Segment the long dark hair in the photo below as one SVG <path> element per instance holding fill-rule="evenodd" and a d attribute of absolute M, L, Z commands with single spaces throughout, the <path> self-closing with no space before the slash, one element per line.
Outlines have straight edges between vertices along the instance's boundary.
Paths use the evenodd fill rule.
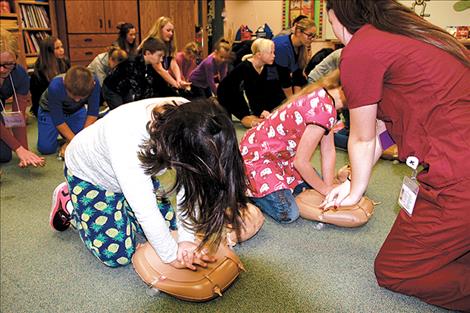
<path fill-rule="evenodd" d="M 119 31 L 118 33 L 118 37 L 116 41 L 119 47 L 125 51 L 126 51 L 128 55 L 132 55 L 135 54 L 137 49 L 136 40 L 131 44 L 128 43 L 127 38 L 127 34 L 128 34 L 130 30 L 135 28 L 133 24 L 131 23 L 121 23 L 117 25 L 117 27 Z"/>
<path fill-rule="evenodd" d="M 58 38 L 53 36 L 49 36 L 40 41 L 39 46 L 40 49 L 38 57 L 34 65 L 34 70 L 37 75 L 41 73 L 50 81 L 54 77 L 59 74 L 64 73 L 70 68 L 70 63 L 65 59 L 57 58 L 54 53 L 55 48 L 55 44 Z"/>
<path fill-rule="evenodd" d="M 327 0 L 327 10 L 333 10 L 340 23 L 352 34 L 354 33 L 365 24 L 370 24 L 380 30 L 409 37 L 430 44 L 451 54 L 467 66 L 470 66 L 470 61 L 465 47 L 457 40 L 446 31 L 418 16 L 415 12 L 394 0 Z"/>
<path fill-rule="evenodd" d="M 175 106 L 170 104 L 154 109 L 151 120 L 146 126 L 151 137 L 141 145 L 139 157 L 147 174 L 154 175 L 164 168 L 173 168 L 176 172 L 176 181 L 172 190 L 177 192 L 184 188 L 185 193 L 181 214 L 189 219 L 186 226 L 203 237 L 198 249 L 206 245 L 216 247 L 223 238 L 224 226 L 228 223 L 232 224 L 238 235 L 241 225 L 241 211 L 246 208 L 246 180 L 244 172 L 244 167 L 233 125 L 222 107 L 214 101 L 209 99 L 201 99 Z"/>

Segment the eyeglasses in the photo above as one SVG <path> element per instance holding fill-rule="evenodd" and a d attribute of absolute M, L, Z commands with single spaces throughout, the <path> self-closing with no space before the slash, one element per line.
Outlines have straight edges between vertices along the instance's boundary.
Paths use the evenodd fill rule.
<path fill-rule="evenodd" d="M 310 33 L 303 31 L 301 32 L 306 35 L 308 38 L 308 39 L 312 39 L 316 38 L 316 33 Z"/>
<path fill-rule="evenodd" d="M 5 64 L 0 64 L 0 67 L 3 67 L 8 70 L 12 70 L 15 69 L 16 65 L 16 63 L 3 63 Z"/>

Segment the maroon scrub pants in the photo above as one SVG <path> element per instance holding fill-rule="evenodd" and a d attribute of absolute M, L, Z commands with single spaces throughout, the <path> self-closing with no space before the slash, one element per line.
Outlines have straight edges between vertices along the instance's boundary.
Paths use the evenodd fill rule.
<path fill-rule="evenodd" d="M 417 297 L 428 303 L 454 310 L 470 312 L 470 178 L 456 184 L 437 190 L 421 185 L 414 211 L 411 217 L 402 209 L 375 260 L 375 273 L 379 285 L 397 292 Z"/>

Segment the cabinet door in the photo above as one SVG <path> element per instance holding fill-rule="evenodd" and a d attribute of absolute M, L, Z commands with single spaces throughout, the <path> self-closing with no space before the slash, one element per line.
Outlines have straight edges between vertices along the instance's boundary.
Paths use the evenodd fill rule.
<path fill-rule="evenodd" d="M 126 22 L 131 23 L 138 29 L 137 5 L 137 1 L 124 0 L 107 1 L 105 0 L 104 3 L 106 33 L 118 33 L 117 25 L 122 22 Z"/>
<path fill-rule="evenodd" d="M 98 33 L 105 32 L 105 27 L 104 12 L 103 1 L 97 1 L 93 0 L 89 1 L 81 0 L 67 0 L 65 4 L 67 21 L 68 33 Z"/>
<path fill-rule="evenodd" d="M 194 1 L 177 1 L 169 0 L 147 1 L 139 1 L 140 11 L 140 19 L 141 27 L 140 31 L 143 39 L 146 37 L 148 32 L 157 19 L 161 16 L 166 16 L 171 17 L 175 24 L 176 44 L 178 50 L 182 49 L 186 43 L 195 40 L 195 11 L 196 7 Z"/>

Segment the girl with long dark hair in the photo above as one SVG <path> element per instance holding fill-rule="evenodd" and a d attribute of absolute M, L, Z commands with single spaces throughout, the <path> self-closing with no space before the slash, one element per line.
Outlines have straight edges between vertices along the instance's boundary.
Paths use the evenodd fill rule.
<path fill-rule="evenodd" d="M 141 100 L 115 109 L 90 128 L 78 134 L 68 147 L 65 156 L 65 174 L 67 182 L 59 185 L 54 194 L 55 201 L 51 215 L 51 224 L 55 230 L 65 230 L 72 217 L 86 247 L 102 262 L 108 266 L 115 267 L 129 264 L 136 247 L 136 233 L 143 234 L 163 261 L 177 268 L 186 267 L 195 270 L 195 264 L 204 266 L 213 259 L 205 254 L 203 247 L 217 247 L 225 235 L 224 227 L 229 224 L 239 233 L 241 218 L 246 202 L 245 193 L 246 187 L 242 161 L 233 124 L 219 105 L 209 100 L 187 102 L 185 98 L 174 97 Z M 157 177 L 168 169 L 173 170 L 177 178 L 174 184 L 161 185 L 163 181 Z M 168 202 L 156 200 L 165 198 L 168 192 L 175 192 L 177 196 L 177 207 L 173 208 Z M 70 192 L 72 207 L 64 205 L 63 198 Z M 173 239 L 170 231 L 178 229 L 178 240 Z M 195 234 L 202 236 L 200 244 L 195 244 Z"/>
<path fill-rule="evenodd" d="M 119 29 L 118 36 L 117 41 L 116 39 L 115 45 L 119 47 L 126 52 L 128 56 L 134 56 L 137 52 L 136 34 L 136 30 L 135 26 L 131 23 L 121 23 L 116 27 Z"/>
<path fill-rule="evenodd" d="M 67 71 L 70 67 L 70 62 L 65 55 L 63 45 L 59 38 L 52 36 L 48 36 L 39 43 L 40 47 L 40 51 L 37 59 L 34 65 L 34 71 L 31 77 L 30 88 L 32 100 L 32 105 L 30 110 L 36 117 L 38 114 L 39 101 L 43 92 L 46 90 L 52 78 Z"/>

